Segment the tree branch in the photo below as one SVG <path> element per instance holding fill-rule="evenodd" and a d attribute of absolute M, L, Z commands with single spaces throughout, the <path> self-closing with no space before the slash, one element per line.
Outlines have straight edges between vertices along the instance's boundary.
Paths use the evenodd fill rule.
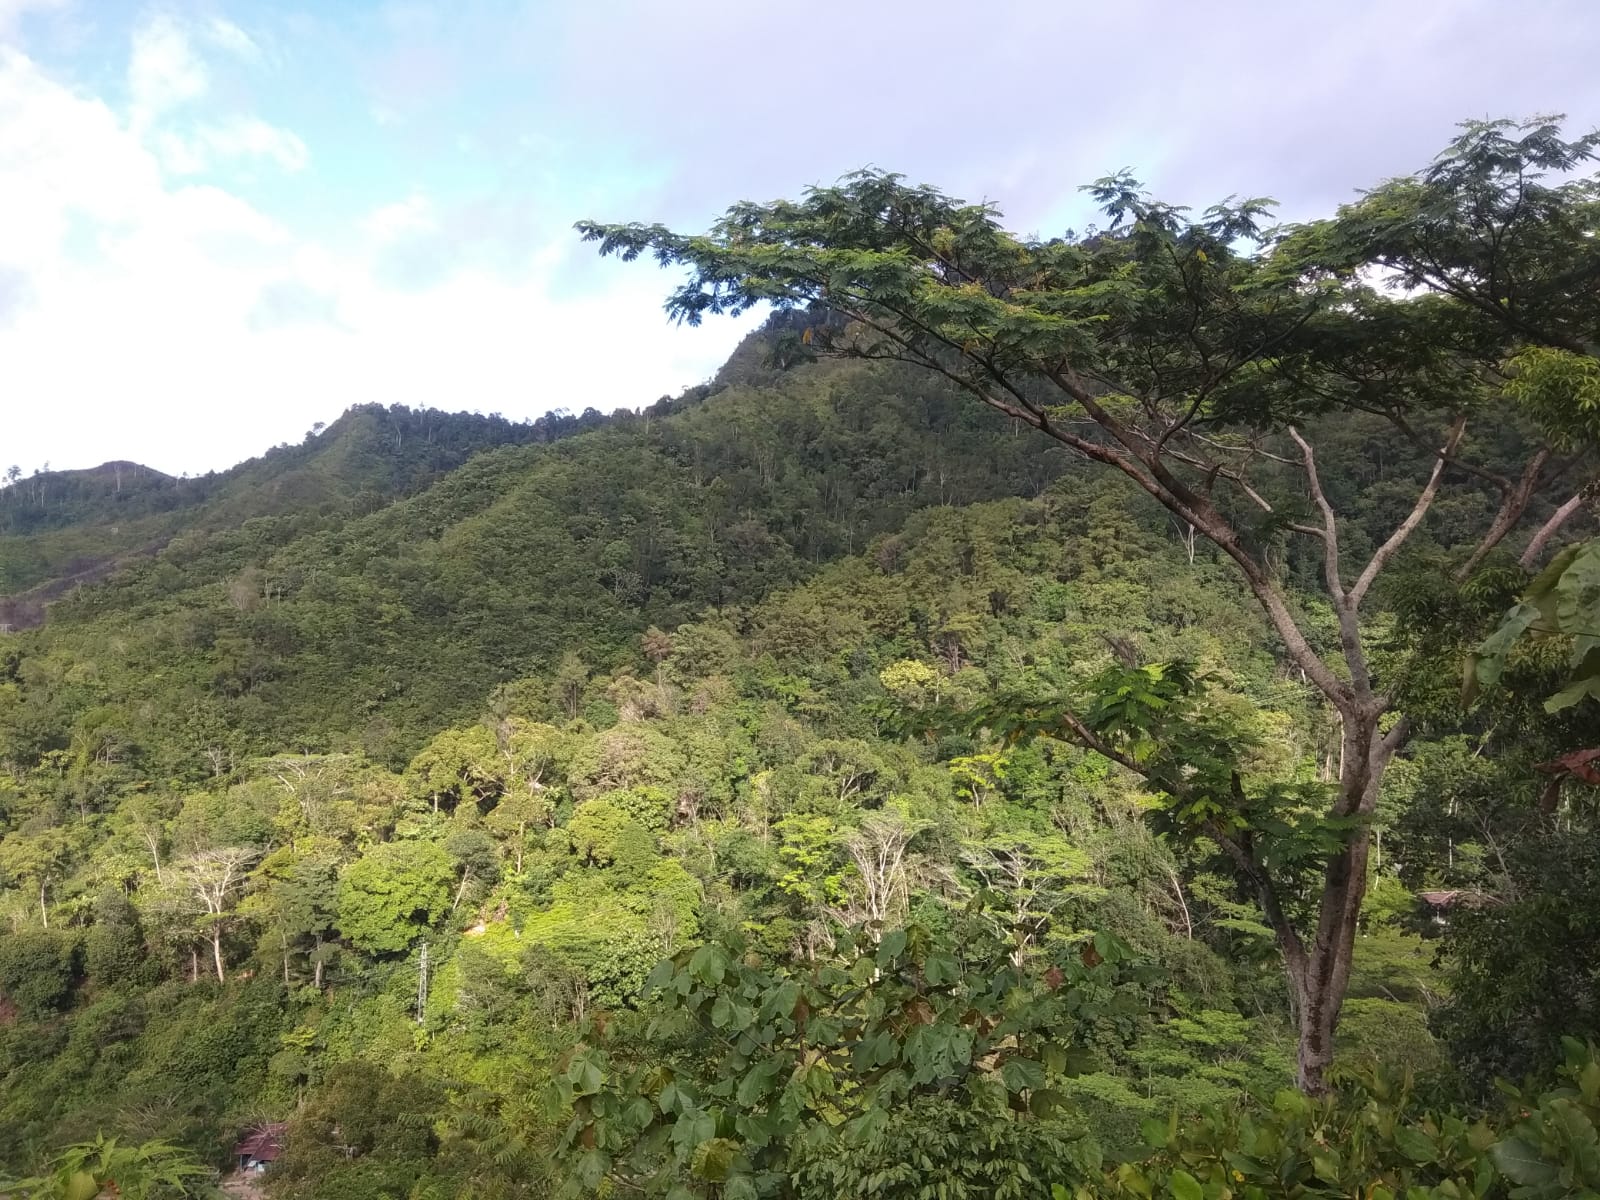
<path fill-rule="evenodd" d="M 1489 529 L 1468 558 L 1455 573 L 1457 583 L 1466 580 L 1484 559 L 1515 527 L 1524 514 L 1550 454 L 1549 447 L 1542 447 L 1532 456 L 1516 484 L 1505 490 L 1501 505 Z"/>
<path fill-rule="evenodd" d="M 1445 446 L 1439 451 L 1431 474 L 1411 512 L 1383 545 L 1379 547 L 1351 589 L 1349 595 L 1352 608 L 1358 607 L 1367 590 L 1389 560 L 1421 522 L 1437 494 L 1448 456 L 1453 452 L 1464 431 L 1466 417 L 1457 418 L 1448 436 Z"/>
<path fill-rule="evenodd" d="M 1304 470 L 1312 498 L 1322 517 L 1323 527 L 1320 535 L 1323 546 L 1325 584 L 1338 622 L 1341 647 L 1356 694 L 1370 694 L 1370 676 L 1362 644 L 1356 604 L 1346 592 L 1341 575 L 1339 538 L 1336 515 L 1321 484 L 1313 449 L 1292 424 L 1285 430 L 1301 451 Z"/>
<path fill-rule="evenodd" d="M 1323 520 L 1323 527 L 1320 533 L 1324 546 L 1324 571 L 1325 583 L 1337 609 L 1344 609 L 1346 595 L 1340 571 L 1338 534 L 1336 516 L 1321 484 L 1313 449 L 1292 424 L 1285 430 L 1301 451 L 1303 466 L 1312 498 Z"/>
<path fill-rule="evenodd" d="M 1559 507 L 1551 517 L 1536 531 L 1519 559 L 1519 565 L 1530 570 L 1537 564 L 1548 544 L 1564 523 L 1578 511 L 1590 489 L 1586 487 L 1575 494 Z"/>

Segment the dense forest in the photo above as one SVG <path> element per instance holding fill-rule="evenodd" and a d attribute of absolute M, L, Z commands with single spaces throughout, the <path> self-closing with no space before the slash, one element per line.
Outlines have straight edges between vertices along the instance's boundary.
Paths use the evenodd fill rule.
<path fill-rule="evenodd" d="M 1195 217 L 1118 176 L 1092 185 L 1105 225 L 1047 240 L 1013 238 L 995 213 L 873 171 L 774 205 L 737 204 L 709 234 L 584 223 L 600 250 L 688 271 L 667 307 L 681 321 L 767 306 L 771 316 L 711 382 L 637 412 L 508 420 L 370 405 L 229 472 L 179 481 L 125 462 L 83 472 L 12 472 L 0 506 L 0 1179 L 0 1196 L 307 1197 L 1023 1198 L 1552 1197 L 1600 1191 L 1600 533 L 1594 500 L 1600 429 L 1600 142 L 1547 122 L 1474 124 L 1434 163 L 1306 226 L 1270 227 L 1266 201 L 1229 201 Z"/>

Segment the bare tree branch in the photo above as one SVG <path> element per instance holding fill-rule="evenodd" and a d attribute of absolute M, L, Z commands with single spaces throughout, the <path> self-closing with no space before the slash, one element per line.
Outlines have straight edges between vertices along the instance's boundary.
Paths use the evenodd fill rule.
<path fill-rule="evenodd" d="M 1383 545 L 1379 547 L 1349 592 L 1351 607 L 1358 607 L 1366 592 L 1388 561 L 1422 521 L 1437 494 L 1448 456 L 1453 452 L 1464 431 L 1466 418 L 1462 416 L 1458 418 L 1452 427 L 1444 447 L 1439 452 L 1429 478 L 1411 512 Z"/>
<path fill-rule="evenodd" d="M 1537 451 L 1529 461 L 1516 484 L 1504 490 L 1501 505 L 1490 527 L 1468 558 L 1456 572 L 1455 577 L 1458 582 L 1468 579 L 1483 560 L 1515 527 L 1524 515 L 1551 451 L 1545 447 Z"/>
<path fill-rule="evenodd" d="M 1563 524 L 1578 511 L 1590 489 L 1585 488 L 1564 502 L 1535 533 L 1519 559 L 1519 565 L 1526 569 L 1531 569 L 1537 564 L 1548 544 Z"/>

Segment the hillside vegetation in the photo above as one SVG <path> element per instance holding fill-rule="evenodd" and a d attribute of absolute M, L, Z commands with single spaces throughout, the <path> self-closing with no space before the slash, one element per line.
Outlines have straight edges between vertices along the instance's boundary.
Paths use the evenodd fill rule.
<path fill-rule="evenodd" d="M 283 1130 L 266 1194 L 320 1200 L 396 1197 L 938 1198 L 1551 1197 L 1600 1188 L 1596 704 L 1593 348 L 1600 340 L 1593 298 L 1570 272 L 1596 256 L 1594 182 L 1529 183 L 1587 159 L 1596 143 L 1504 123 L 1472 126 L 1447 158 L 1311 228 L 1263 233 L 1254 201 L 1189 218 L 1116 179 L 1097 185 L 1108 228 L 1048 242 L 1014 240 L 991 213 L 871 172 L 787 205 L 739 206 L 706 238 L 640 226 L 587 226 L 604 249 L 680 261 L 694 273 L 670 305 L 690 320 L 762 300 L 779 309 L 711 383 L 643 410 L 530 424 L 364 406 L 315 437 L 204 481 L 171 480 L 127 466 L 17 480 L 1 497 L 9 588 L 62 584 L 37 627 L 0 634 L 0 1170 L 22 1196 L 205 1195 L 242 1132 Z M 1405 296 L 1369 289 L 1370 264 L 1413 273 Z M 1514 297 L 1479 304 L 1489 252 Z M 1490 250 L 1464 212 L 1502 222 Z"/>

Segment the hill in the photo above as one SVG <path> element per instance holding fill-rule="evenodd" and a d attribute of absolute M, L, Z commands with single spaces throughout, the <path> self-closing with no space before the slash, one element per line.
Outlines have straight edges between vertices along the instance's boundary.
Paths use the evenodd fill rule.
<path fill-rule="evenodd" d="M 543 1102 L 586 1074 L 603 1030 L 615 1064 L 700 1061 L 642 996 L 654 963 L 675 953 L 719 1049 L 729 1022 L 755 1022 L 758 964 L 825 982 L 853 929 L 911 922 L 929 963 L 996 981 L 1025 966 L 1004 1003 L 1031 1014 L 1076 970 L 1050 1037 L 1072 1055 L 1051 1076 L 1050 1138 L 1131 1156 L 1150 1120 L 1278 1087 L 1293 1073 L 1292 1007 L 1250 889 L 1206 838 L 1164 836 L 1168 799 L 1114 760 L 1052 737 L 1014 736 L 950 715 L 1108 695 L 1158 733 L 1169 712 L 1235 753 L 1298 906 L 1316 889 L 1308 802 L 1325 793 L 1341 743 L 1337 724 L 1290 668 L 1232 569 L 1146 498 L 901 365 L 819 362 L 777 372 L 748 344 L 712 386 L 537 443 L 484 446 L 437 479 L 427 438 L 389 429 L 390 410 L 357 410 L 363 433 L 270 455 L 187 507 L 158 508 L 171 485 L 146 478 L 146 518 L 173 521 L 171 540 L 59 598 L 43 624 L 0 645 L 0 1101 L 0 1168 L 21 1172 L 53 1148 L 107 1133 L 136 1146 L 163 1137 L 218 1165 L 240 1131 L 286 1121 L 285 1151 L 268 1182 L 277 1196 L 549 1196 L 570 1179 L 569 1109 Z M 1543 742 L 1501 711 L 1523 744 L 1483 758 L 1459 736 L 1453 698 L 1393 776 L 1377 818 L 1384 848 L 1339 1030 L 1341 1065 L 1397 1064 L 1439 1079 L 1443 1052 L 1428 1023 L 1443 985 L 1414 915 L 1414 888 L 1489 889 L 1526 868 L 1493 849 L 1513 817 L 1484 806 L 1524 776 Z M 1426 463 L 1385 440 L 1376 421 L 1344 418 L 1314 432 L 1353 547 L 1377 544 Z M 1482 519 L 1487 499 L 1471 486 L 1455 489 L 1437 538 L 1420 532 L 1386 605 L 1418 605 L 1454 530 Z M 1319 642 L 1336 643 L 1338 625 L 1305 589 L 1317 559 L 1282 551 L 1282 580 Z M 921 980 L 873 1045 L 898 1056 L 950 984 Z M 79 515 L 29 539 L 108 529 L 116 470 L 83 481 Z M 1257 481 L 1280 513 L 1295 512 L 1295 476 L 1267 472 Z M 1382 669 L 1411 670 L 1405 639 L 1390 638 Z M 857 981 L 917 979 L 867 959 Z M 744 1089 L 757 1064 L 706 1086 Z M 1250 536 L 1281 547 L 1281 528 L 1264 521 Z M 830 1071 L 863 1053 L 853 1033 Z M 957 1119 L 935 1105 L 906 1120 Z"/>
<path fill-rule="evenodd" d="M 240 756 L 290 745 L 307 750 L 361 749 L 385 761 L 402 761 L 439 726 L 473 711 L 494 684 L 557 665 L 564 652 L 580 645 L 598 667 L 626 654 L 647 625 L 676 625 L 704 609 L 743 605 L 896 528 L 912 510 L 1040 491 L 1068 460 L 900 368 L 817 365 L 785 375 L 773 387 L 739 384 L 611 419 L 580 437 L 486 451 L 418 495 L 384 506 L 350 461 L 394 469 L 355 437 L 297 451 L 307 460 L 300 470 L 242 471 L 198 511 L 207 520 L 273 508 L 236 524 L 186 529 L 162 549 L 53 607 L 48 627 L 13 643 L 24 664 L 14 702 L 28 740 L 2 751 L 27 758 L 68 744 L 89 711 L 127 747 L 126 757 L 158 777 L 194 775 L 214 748 Z M 69 682 L 91 670 L 98 683 L 87 690 Z M 361 414 L 369 430 L 388 416 Z"/>
<path fill-rule="evenodd" d="M 0 491 L 0 620 L 28 628 L 42 620 L 44 607 L 78 585 L 105 577 L 127 561 L 155 553 L 180 532 L 192 534 L 231 528 L 253 518 L 296 512 L 326 519 L 371 509 L 420 489 L 479 452 L 498 445 L 548 441 L 597 424 L 603 418 L 591 411 L 580 418 L 559 414 L 520 424 L 493 417 L 371 404 L 353 407 L 327 428 L 308 435 L 300 446 L 281 446 L 226 471 L 179 479 L 131 462 L 111 462 L 92 469 L 18 474 Z"/>

